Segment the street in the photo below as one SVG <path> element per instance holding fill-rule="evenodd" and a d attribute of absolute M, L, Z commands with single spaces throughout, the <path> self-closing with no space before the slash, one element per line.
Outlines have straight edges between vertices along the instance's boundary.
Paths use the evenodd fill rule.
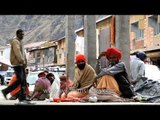
<path fill-rule="evenodd" d="M 72 106 L 77 105 L 75 106 L 80 105 L 88 105 L 86 106 L 91 105 L 152 105 L 150 106 L 155 105 L 160 105 L 160 103 L 148 103 L 132 102 L 122 102 L 124 103 L 120 102 L 102 102 L 92 103 L 86 102 L 88 103 L 73 102 L 51 102 L 47 100 L 44 101 L 31 101 L 31 103 L 34 103 L 30 105 L 57 105 L 55 106 L 60 105 L 58 106 L 65 105 L 67 106 L 74 105 Z M 18 100 L 6 100 L 3 96 L 1 92 L 0 93 L 0 105 L 14 105 L 18 103 Z M 1 90 L 6 87 L 8 87 L 4 85 L 0 85 L 0 90 Z M 8 99 L 10 95 L 8 93 L 7 97 Z"/>

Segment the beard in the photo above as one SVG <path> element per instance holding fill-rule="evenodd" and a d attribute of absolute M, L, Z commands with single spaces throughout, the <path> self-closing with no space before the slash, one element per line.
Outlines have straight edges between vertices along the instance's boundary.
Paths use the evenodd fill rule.
<path fill-rule="evenodd" d="M 55 79 L 51 78 L 49 80 L 51 84 L 55 81 L 53 80 Z"/>
<path fill-rule="evenodd" d="M 110 63 L 112 67 L 113 66 L 115 65 L 119 62 L 117 60 L 116 62 L 112 62 Z"/>
<path fill-rule="evenodd" d="M 85 64 L 77 64 L 77 67 L 81 70 L 83 70 L 85 66 Z"/>

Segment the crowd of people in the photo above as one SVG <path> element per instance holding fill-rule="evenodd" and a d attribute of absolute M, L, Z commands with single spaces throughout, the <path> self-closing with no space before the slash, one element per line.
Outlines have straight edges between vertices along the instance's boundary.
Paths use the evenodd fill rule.
<path fill-rule="evenodd" d="M 11 57 L 10 61 L 13 66 L 15 74 L 13 76 L 10 82 L 8 87 L 2 90 L 2 93 L 7 100 L 7 94 L 10 93 L 11 95 L 11 99 L 18 99 L 20 102 L 27 103 L 32 100 L 43 100 L 48 99 L 52 101 L 57 98 L 57 99 L 69 101 L 85 101 L 94 100 L 91 98 L 96 98 L 96 101 L 120 101 L 122 102 L 128 100 L 136 100 L 136 95 L 135 89 L 144 82 L 147 78 L 144 77 L 145 71 L 144 67 L 145 61 L 147 57 L 144 52 L 138 52 L 135 59 L 131 61 L 130 67 L 131 71 L 129 75 L 123 60 L 121 62 L 122 54 L 120 49 L 114 47 L 105 49 L 107 50 L 99 54 L 97 62 L 99 63 L 100 59 L 105 57 L 109 64 L 105 67 L 98 66 L 98 72 L 90 65 L 87 62 L 85 55 L 81 54 L 76 55 L 75 60 L 75 68 L 74 79 L 70 80 L 65 74 L 59 77 L 60 78 L 55 78 L 54 74 L 45 71 L 38 74 L 38 78 L 35 84 L 35 87 L 33 93 L 30 93 L 26 79 L 28 72 L 27 68 L 27 63 L 22 42 L 24 34 L 23 30 L 19 29 L 16 33 L 16 38 L 12 40 L 11 45 Z"/>

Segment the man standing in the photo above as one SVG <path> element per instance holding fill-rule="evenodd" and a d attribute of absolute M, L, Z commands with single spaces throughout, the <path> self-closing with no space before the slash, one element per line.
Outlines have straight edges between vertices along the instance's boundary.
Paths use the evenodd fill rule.
<path fill-rule="evenodd" d="M 15 73 L 17 77 L 17 79 L 13 84 L 2 90 L 2 92 L 5 98 L 7 99 L 7 94 L 9 93 L 20 85 L 21 85 L 20 97 L 18 98 L 20 103 L 29 103 L 26 99 L 26 80 L 25 69 L 27 66 L 27 62 L 26 57 L 23 46 L 22 41 L 24 37 L 24 31 L 20 29 L 16 31 L 16 38 L 14 38 L 11 42 L 10 59 L 10 61 L 13 67 Z"/>

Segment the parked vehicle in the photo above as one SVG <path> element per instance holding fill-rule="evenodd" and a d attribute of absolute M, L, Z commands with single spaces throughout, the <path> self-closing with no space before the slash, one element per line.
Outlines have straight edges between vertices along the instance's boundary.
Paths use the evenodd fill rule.
<path fill-rule="evenodd" d="M 53 71 L 58 73 L 60 75 L 65 74 L 66 70 L 66 68 L 55 67 L 54 69 L 53 67 Z"/>
<path fill-rule="evenodd" d="M 8 85 L 8 84 L 11 79 L 13 74 L 14 74 L 14 70 L 12 69 L 8 69 L 10 70 L 7 70 L 4 76 L 4 84 L 7 85 Z"/>
<path fill-rule="evenodd" d="M 51 66 L 53 67 L 48 67 L 46 68 L 50 71 L 56 72 L 60 75 L 65 74 L 66 70 L 65 66 L 53 66 L 55 67 Z"/>

